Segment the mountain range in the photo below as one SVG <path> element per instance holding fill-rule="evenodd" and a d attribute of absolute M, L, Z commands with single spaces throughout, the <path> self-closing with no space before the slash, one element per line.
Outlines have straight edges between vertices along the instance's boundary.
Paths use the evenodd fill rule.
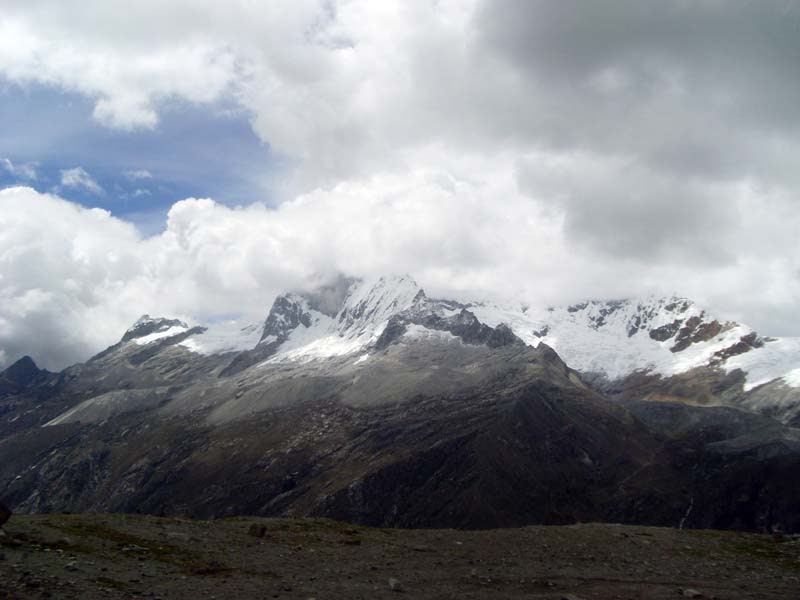
<path fill-rule="evenodd" d="M 485 528 L 526 524 L 602 521 L 693 527 L 800 531 L 800 338 L 765 338 L 745 325 L 720 320 L 687 298 L 671 297 L 588 302 L 539 310 L 512 303 L 468 302 L 430 298 L 409 276 L 364 280 L 340 277 L 312 291 L 279 295 L 262 323 L 224 322 L 196 325 L 172 318 L 143 316 L 114 345 L 81 364 L 53 373 L 41 369 L 27 356 L 0 373 L 0 495 L 19 512 L 137 512 L 212 517 L 242 514 L 277 516 L 317 515 L 381 526 Z"/>

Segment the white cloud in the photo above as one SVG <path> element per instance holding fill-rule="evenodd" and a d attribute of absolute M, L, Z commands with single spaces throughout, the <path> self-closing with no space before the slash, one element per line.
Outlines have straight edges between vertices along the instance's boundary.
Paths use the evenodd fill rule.
<path fill-rule="evenodd" d="M 105 0 L 8 0 L 0 26 L 0 72 L 13 82 L 40 82 L 84 94 L 94 102 L 94 118 L 111 128 L 155 128 L 162 108 L 174 101 L 206 105 L 222 101 L 234 102 L 250 116 L 254 131 L 272 148 L 293 160 L 296 168 L 291 190 L 307 190 L 354 176 L 420 166 L 416 152 L 430 143 L 446 144 L 451 152 L 480 151 L 488 155 L 514 147 L 520 151 L 577 151 L 642 159 L 651 170 L 712 178 L 737 178 L 747 175 L 799 185 L 797 120 L 800 92 L 792 73 L 800 47 L 792 27 L 794 11 L 783 0 L 702 2 L 688 9 L 681 0 L 664 0 L 652 11 L 640 11 L 627 0 L 609 0 L 601 10 L 569 1 L 554 4 L 540 0 L 277 0 L 270 3 L 142 0 L 133 5 Z M 738 36 L 741 27 L 750 27 L 754 35 Z"/>
<path fill-rule="evenodd" d="M 144 0 L 133 5 L 116 2 L 91 1 L 33 2 L 7 2 L 0 26 L 0 69 L 9 79 L 23 84 L 34 81 L 81 93 L 95 100 L 93 117 L 103 125 L 124 130 L 151 129 L 157 125 L 160 103 L 176 99 L 202 104 L 209 103 L 234 92 L 248 81 L 248 61 L 259 58 L 260 44 L 271 44 L 276 55 L 290 38 L 302 39 L 307 29 L 313 26 L 324 3 L 305 0 L 276 2 L 269 5 L 247 3 L 187 2 L 181 0 L 171 3 Z M 253 41 L 260 40 L 258 47 L 248 48 Z"/>
<path fill-rule="evenodd" d="M 125 308 L 115 309 L 112 299 L 116 292 L 129 286 L 141 272 L 138 256 L 139 237 L 134 227 L 112 218 L 107 212 L 97 209 L 85 209 L 47 194 L 40 194 L 29 188 L 16 187 L 0 190 L 0 346 L 9 361 L 27 353 L 47 367 L 59 367 L 90 354 L 118 335 L 119 329 L 128 319 Z"/>
<path fill-rule="evenodd" d="M 82 167 L 77 167 L 60 171 L 60 185 L 62 188 L 75 189 L 84 189 L 98 195 L 104 192 L 102 188 Z"/>
<path fill-rule="evenodd" d="M 794 74 L 800 49 L 791 8 L 782 0 L 685 3 L 667 0 L 646 11 L 627 0 L 609 0 L 596 8 L 572 1 L 516 0 L 279 0 L 267 3 L 183 0 L 122 3 L 103 0 L 7 0 L 0 24 L 0 75 L 23 86 L 32 81 L 80 93 L 94 102 L 94 118 L 106 126 L 125 129 L 156 128 L 161 111 L 185 102 L 241 111 L 286 170 L 274 176 L 283 205 L 273 211 L 256 204 L 236 210 L 198 199 L 174 204 L 165 233 L 153 239 L 131 241 L 130 250 L 145 270 L 118 280 L 120 298 L 134 307 L 160 299 L 149 311 L 206 315 L 218 310 L 263 311 L 273 292 L 323 271 L 338 269 L 358 273 L 405 269 L 436 290 L 496 289 L 525 295 L 538 302 L 570 301 L 579 296 L 629 295 L 652 289 L 679 290 L 772 334 L 799 333 L 800 223 L 796 208 L 800 182 L 800 87 Z M 67 241 L 71 233 L 52 226 Z"/>
<path fill-rule="evenodd" d="M 123 172 L 124 177 L 130 181 L 137 181 L 149 179 L 152 179 L 152 175 L 149 170 L 143 169 L 139 169 L 137 170 L 127 170 Z"/>
<path fill-rule="evenodd" d="M 768 333 L 785 333 L 796 320 L 795 300 L 800 292 L 795 258 L 780 255 L 767 245 L 771 234 L 778 249 L 797 231 L 800 220 L 790 213 L 762 214 L 758 226 L 771 233 L 748 239 L 749 244 L 765 244 L 759 255 L 751 255 L 743 243 L 734 263 L 701 263 L 688 271 L 681 262 L 650 264 L 622 259 L 598 261 L 594 249 L 573 246 L 562 229 L 563 217 L 529 200 L 517 190 L 513 169 L 501 173 L 491 184 L 474 183 L 444 171 L 422 170 L 403 176 L 375 176 L 316 190 L 274 209 L 258 204 L 232 209 L 208 199 L 187 199 L 172 205 L 164 233 L 144 240 L 130 225 L 98 209 L 84 209 L 62 199 L 26 188 L 0 190 L 0 347 L 10 360 L 27 353 L 50 369 L 83 359 L 118 340 L 127 326 L 142 313 L 199 319 L 238 312 L 262 320 L 275 294 L 341 271 L 353 275 L 410 272 L 433 294 L 470 298 L 479 295 L 509 296 L 536 305 L 571 302 L 584 297 L 619 297 L 649 291 L 683 293 L 708 303 L 725 317 L 744 319 Z M 749 210 L 751 191 L 741 190 L 740 211 Z"/>
<path fill-rule="evenodd" d="M 0 165 L 11 175 L 27 181 L 33 181 L 37 179 L 37 171 L 38 163 L 34 162 L 29 162 L 21 164 L 14 164 L 9 158 L 2 158 L 0 161 Z"/>

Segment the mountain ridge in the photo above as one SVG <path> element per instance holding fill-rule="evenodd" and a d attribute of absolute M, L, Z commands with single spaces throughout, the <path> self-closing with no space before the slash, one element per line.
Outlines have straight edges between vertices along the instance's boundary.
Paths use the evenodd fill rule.
<path fill-rule="evenodd" d="M 277 296 L 262 326 L 258 343 L 252 343 L 257 324 L 249 324 L 250 336 L 231 330 L 230 343 L 218 342 L 225 337 L 217 332 L 216 344 L 206 344 L 206 336 L 214 336 L 213 324 L 184 337 L 179 344 L 199 353 L 241 352 L 224 372 L 229 376 L 268 360 L 276 362 L 305 361 L 357 353 L 366 362 L 371 346 L 381 349 L 415 325 L 431 331 L 453 331 L 460 326 L 461 340 L 485 339 L 500 327 L 496 343 L 506 343 L 514 337 L 534 347 L 543 342 L 556 350 L 566 362 L 605 391 L 616 390 L 637 379 L 655 377 L 663 381 L 685 378 L 691 371 L 711 369 L 719 372 L 719 382 L 727 381 L 739 388 L 739 396 L 749 407 L 768 411 L 787 422 L 800 417 L 800 338 L 764 338 L 748 326 L 718 319 L 689 299 L 675 295 L 604 301 L 594 300 L 536 311 L 520 306 L 486 302 L 471 303 L 429 298 L 409 275 L 361 280 L 342 276 L 312 292 L 292 292 Z M 190 327 L 178 320 L 162 319 L 159 331 L 137 339 L 139 344 L 186 332 Z M 777 401 L 771 401 L 759 388 L 766 386 Z M 739 382 L 735 372 L 742 371 L 745 380 Z"/>
<path fill-rule="evenodd" d="M 753 337 L 745 352 L 710 360 L 752 332 L 743 326 L 719 322 L 693 305 L 677 304 L 663 314 L 637 303 L 588 303 L 545 312 L 546 324 L 533 311 L 428 297 L 410 277 L 335 282 L 321 292 L 291 293 L 277 297 L 266 318 L 258 324 L 193 326 L 167 318 L 142 318 L 115 344 L 86 362 L 30 382 L 0 400 L 0 494 L 22 512 L 103 510 L 212 517 L 238 514 L 323 516 L 376 525 L 408 527 L 488 527 L 599 520 L 697 527 L 800 531 L 800 517 L 794 508 L 800 501 L 800 437 L 791 425 L 798 406 L 794 390 L 778 379 L 745 391 L 747 377 L 741 369 L 726 370 L 724 362 L 767 350 L 773 342 Z M 649 344 L 651 356 L 685 361 L 667 375 L 636 369 L 619 379 L 599 378 L 564 359 L 580 343 L 593 344 L 604 336 L 608 350 L 625 352 L 624 344 Z M 631 356 L 608 354 L 612 366 Z M 778 397 L 770 387 L 789 391 Z"/>

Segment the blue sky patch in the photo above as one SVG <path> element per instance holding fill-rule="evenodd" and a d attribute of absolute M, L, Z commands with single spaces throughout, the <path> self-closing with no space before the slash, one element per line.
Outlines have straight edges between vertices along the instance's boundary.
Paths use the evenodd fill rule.
<path fill-rule="evenodd" d="M 253 133 L 246 113 L 237 107 L 217 104 L 211 106 L 177 102 L 162 104 L 159 108 L 160 121 L 153 130 L 118 131 L 99 125 L 92 119 L 93 101 L 79 95 L 40 85 L 19 85 L 0 81 L 0 188 L 23 183 L 43 192 L 52 191 L 67 199 L 89 207 L 100 207 L 136 224 L 145 236 L 163 230 L 166 212 L 174 202 L 187 197 L 209 197 L 228 205 L 248 204 L 254 201 L 275 203 L 269 183 L 285 164 Z M 36 179 L 30 179 L 31 169 L 36 173 Z"/>

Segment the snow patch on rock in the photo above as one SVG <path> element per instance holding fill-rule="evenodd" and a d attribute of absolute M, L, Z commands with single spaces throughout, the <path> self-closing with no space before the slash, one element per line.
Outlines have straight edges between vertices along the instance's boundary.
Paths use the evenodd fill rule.
<path fill-rule="evenodd" d="M 206 356 L 248 350 L 254 348 L 259 341 L 262 333 L 262 323 L 248 323 L 237 320 L 227 320 L 207 325 L 204 332 L 194 335 L 182 341 L 180 345 L 196 353 Z"/>
<path fill-rule="evenodd" d="M 139 345 L 145 345 L 155 341 L 188 331 L 188 327 L 184 325 L 175 325 L 161 331 L 159 331 L 143 336 L 133 338 L 133 342 Z"/>
<path fill-rule="evenodd" d="M 800 338 L 778 338 L 767 341 L 762 348 L 758 348 L 746 353 L 732 357 L 726 361 L 725 366 L 726 370 L 740 369 L 747 374 L 747 381 L 744 387 L 745 391 L 749 390 L 778 378 L 783 378 L 784 383 L 791 387 L 800 387 Z"/>

